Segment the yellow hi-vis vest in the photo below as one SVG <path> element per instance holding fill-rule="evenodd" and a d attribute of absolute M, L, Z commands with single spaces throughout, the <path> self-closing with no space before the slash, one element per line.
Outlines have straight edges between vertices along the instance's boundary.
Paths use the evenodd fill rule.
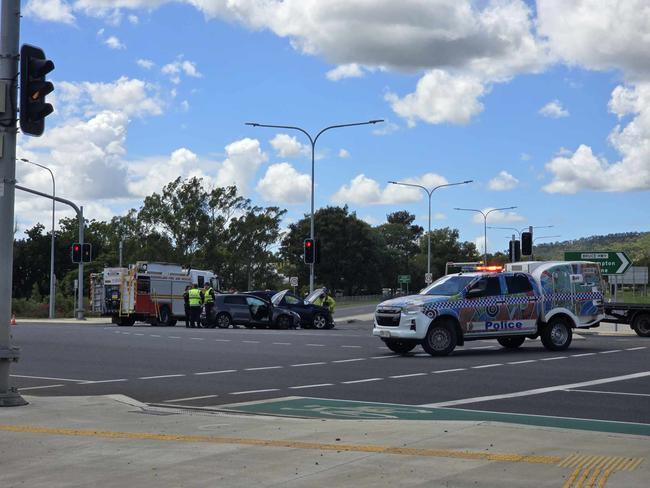
<path fill-rule="evenodd" d="M 213 294 L 214 292 L 212 287 L 209 287 L 204 293 L 204 302 L 207 303 L 213 303 L 214 301 Z"/>
<path fill-rule="evenodd" d="M 201 306 L 201 294 L 200 290 L 196 288 L 193 288 L 188 291 L 189 301 L 189 303 L 190 307 L 194 307 Z"/>

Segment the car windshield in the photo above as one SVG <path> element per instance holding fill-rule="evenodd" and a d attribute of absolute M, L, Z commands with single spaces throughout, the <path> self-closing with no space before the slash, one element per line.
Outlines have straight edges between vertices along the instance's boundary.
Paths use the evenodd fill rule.
<path fill-rule="evenodd" d="M 450 275 L 452 276 L 445 276 L 441 278 L 428 287 L 421 291 L 421 295 L 437 295 L 450 296 L 458 294 L 471 282 L 477 278 L 474 276 Z"/>

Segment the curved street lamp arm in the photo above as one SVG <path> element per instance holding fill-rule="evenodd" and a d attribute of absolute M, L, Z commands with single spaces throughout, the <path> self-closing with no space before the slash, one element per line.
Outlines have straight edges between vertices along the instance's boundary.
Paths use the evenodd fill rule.
<path fill-rule="evenodd" d="M 248 122 L 244 124 L 246 125 L 254 127 L 276 128 L 296 130 L 301 132 L 305 134 L 313 146 L 315 143 L 315 139 L 312 139 L 312 136 L 305 130 L 299 127 L 295 126 L 277 125 L 267 124 L 263 124 L 251 122 Z"/>
<path fill-rule="evenodd" d="M 315 144 L 321 134 L 331 129 L 347 127 L 366 125 L 370 125 L 378 123 L 383 122 L 383 119 L 375 119 L 377 120 L 372 120 L 365 122 L 352 123 L 344 124 L 339 124 L 326 127 L 318 132 L 316 136 L 313 141 L 313 144 Z"/>
<path fill-rule="evenodd" d="M 423 190 L 429 195 L 433 192 L 431 190 L 431 192 L 425 187 L 421 185 L 408 183 L 392 181 L 390 181 L 387 183 L 397 185 L 413 187 L 419 188 Z"/>

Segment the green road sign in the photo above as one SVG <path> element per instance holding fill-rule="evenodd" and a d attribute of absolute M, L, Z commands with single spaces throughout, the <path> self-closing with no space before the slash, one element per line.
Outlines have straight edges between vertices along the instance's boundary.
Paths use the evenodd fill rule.
<path fill-rule="evenodd" d="M 568 261 L 588 261 L 597 262 L 600 266 L 602 275 L 610 275 L 623 274 L 631 265 L 631 260 L 624 252 L 610 251 L 572 251 L 564 253 L 564 259 Z"/>
<path fill-rule="evenodd" d="M 403 284 L 407 284 L 411 282 L 411 276 L 409 275 L 398 275 L 398 283 Z"/>

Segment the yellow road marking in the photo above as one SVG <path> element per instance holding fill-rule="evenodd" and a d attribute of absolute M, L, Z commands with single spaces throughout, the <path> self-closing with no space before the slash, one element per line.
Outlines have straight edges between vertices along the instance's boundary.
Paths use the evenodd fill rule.
<path fill-rule="evenodd" d="M 136 432 L 129 432 L 52 428 L 24 425 L 0 425 L 0 431 L 84 437 L 92 437 L 110 439 L 156 440 L 163 441 L 250 445 L 248 446 L 280 447 L 298 449 L 328 450 L 406 455 L 428 457 L 437 457 L 505 462 L 522 462 L 526 463 L 556 465 L 563 459 L 558 456 L 541 456 L 504 453 L 490 453 L 471 451 L 462 451 L 438 449 L 397 447 L 374 445 L 350 444 L 332 444 L 313 442 L 214 436 L 209 436 Z"/>
<path fill-rule="evenodd" d="M 563 467 L 574 468 L 574 470 L 569 477 L 562 488 L 603 488 L 611 475 L 618 471 L 627 470 L 629 471 L 634 470 L 643 462 L 643 458 L 635 458 L 615 456 L 597 455 L 586 455 L 572 454 L 563 459 L 557 466 Z"/>

